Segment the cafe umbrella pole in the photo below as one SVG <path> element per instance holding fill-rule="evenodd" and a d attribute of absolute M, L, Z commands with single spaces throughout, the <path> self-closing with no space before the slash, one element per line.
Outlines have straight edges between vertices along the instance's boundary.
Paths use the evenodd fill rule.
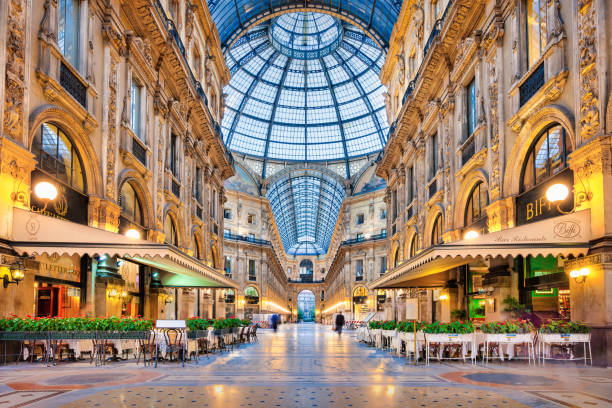
<path fill-rule="evenodd" d="M 415 367 L 417 364 L 417 339 L 416 320 L 414 320 L 413 324 L 414 342 L 414 358 L 413 358 Z"/>

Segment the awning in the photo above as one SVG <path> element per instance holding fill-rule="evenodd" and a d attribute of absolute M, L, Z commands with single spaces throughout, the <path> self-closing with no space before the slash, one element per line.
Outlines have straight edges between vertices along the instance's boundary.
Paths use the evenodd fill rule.
<path fill-rule="evenodd" d="M 398 266 L 369 285 L 370 289 L 385 288 L 418 287 L 417 284 L 428 283 L 429 279 L 422 279 L 465 264 L 483 264 L 487 258 L 550 255 L 567 257 L 571 255 L 575 256 L 586 255 L 589 249 L 589 242 L 591 238 L 590 219 L 590 209 L 549 219 L 480 236 L 471 240 L 463 240 L 452 243 L 432 246 Z"/>
<path fill-rule="evenodd" d="M 114 256 L 157 268 L 168 273 L 163 275 L 162 284 L 166 281 L 167 286 L 238 288 L 237 283 L 227 278 L 209 266 L 169 245 L 129 238 L 123 235 L 76 223 L 39 214 L 14 207 L 13 214 L 13 238 L 11 245 L 15 251 L 21 255 L 39 255 L 46 254 L 90 256 L 103 255 Z"/>

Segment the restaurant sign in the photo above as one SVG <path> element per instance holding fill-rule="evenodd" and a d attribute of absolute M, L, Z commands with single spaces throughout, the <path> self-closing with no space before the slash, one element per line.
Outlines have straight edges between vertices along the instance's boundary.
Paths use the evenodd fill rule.
<path fill-rule="evenodd" d="M 71 221 L 82 224 L 88 225 L 88 197 L 59 182 L 36 168 L 31 175 L 31 183 L 33 187 L 38 183 L 44 181 L 49 182 L 56 186 L 58 193 L 57 198 L 47 203 L 39 199 L 33 192 L 30 196 L 30 206 L 32 211 L 56 218 Z"/>
<path fill-rule="evenodd" d="M 574 202 L 574 196 L 572 192 L 574 181 L 573 171 L 568 168 L 530 190 L 523 193 L 516 198 L 516 217 L 517 225 L 521 225 L 557 216 L 562 215 L 556 204 L 551 204 L 546 197 L 546 192 L 549 187 L 555 184 L 562 184 L 568 187 L 570 193 L 565 201 L 561 202 L 560 209 L 567 211 L 572 209 Z"/>

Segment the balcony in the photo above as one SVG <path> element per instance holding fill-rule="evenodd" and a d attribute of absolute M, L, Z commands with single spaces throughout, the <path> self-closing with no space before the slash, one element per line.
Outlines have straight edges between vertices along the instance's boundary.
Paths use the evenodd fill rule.
<path fill-rule="evenodd" d="M 346 240 L 342 242 L 342 245 L 351 245 L 359 243 L 375 241 L 383 239 L 387 237 L 386 231 L 385 233 L 382 233 L 374 235 L 368 238 L 354 238 Z"/>
<path fill-rule="evenodd" d="M 429 185 L 428 190 L 428 198 L 431 199 L 436 193 L 438 191 L 437 186 L 437 179 L 436 179 Z"/>
<path fill-rule="evenodd" d="M 531 74 L 519 87 L 519 107 L 521 107 L 534 96 L 536 92 L 544 86 L 545 82 L 545 76 L 544 65 L 542 62 Z"/>
<path fill-rule="evenodd" d="M 83 108 L 87 109 L 87 87 L 73 72 L 67 65 L 62 62 L 60 66 L 60 84 Z"/>
<path fill-rule="evenodd" d="M 180 186 L 178 182 L 173 178 L 171 182 L 171 190 L 174 195 L 175 196 L 180 199 Z"/>
<path fill-rule="evenodd" d="M 326 281 L 323 279 L 319 280 L 315 280 L 313 279 L 307 282 L 303 281 L 300 277 L 300 279 L 288 279 L 288 282 L 291 283 L 323 283 Z"/>
<path fill-rule="evenodd" d="M 142 145 L 136 138 L 132 138 L 132 153 L 137 160 L 146 167 L 147 163 L 147 150 Z"/>
<path fill-rule="evenodd" d="M 271 245 L 271 242 L 269 241 L 255 238 L 224 232 L 224 239 L 229 239 L 231 240 L 247 242 L 259 245 Z"/>
<path fill-rule="evenodd" d="M 467 140 L 462 147 L 461 154 L 461 163 L 463 167 L 474 155 L 475 153 L 475 138 L 473 137 Z"/>

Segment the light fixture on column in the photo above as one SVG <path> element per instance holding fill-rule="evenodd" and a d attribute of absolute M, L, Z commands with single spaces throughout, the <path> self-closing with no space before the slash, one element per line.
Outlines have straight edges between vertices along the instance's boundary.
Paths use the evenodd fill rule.
<path fill-rule="evenodd" d="M 593 193 L 588 190 L 583 180 L 581 174 L 587 177 L 592 173 L 592 167 L 593 163 L 589 160 L 587 160 L 584 166 L 576 171 L 579 180 L 582 185 L 582 190 L 575 193 L 575 198 L 573 207 L 570 210 L 566 211 L 560 208 L 562 202 L 566 200 L 570 193 L 570 188 L 562 183 L 557 183 L 550 186 L 546 192 L 546 199 L 552 204 L 556 204 L 558 211 L 563 214 L 568 214 L 573 212 L 577 206 L 579 206 L 586 201 L 590 201 L 593 197 Z"/>
<path fill-rule="evenodd" d="M 570 277 L 574 279 L 576 283 L 584 283 L 590 273 L 590 272 L 589 268 L 583 267 L 583 268 L 570 271 Z"/>
<path fill-rule="evenodd" d="M 468 230 L 464 235 L 464 239 L 467 240 L 472 240 L 478 238 L 480 234 L 475 230 Z"/>
<path fill-rule="evenodd" d="M 125 232 L 125 236 L 131 239 L 139 239 L 141 238 L 141 234 L 140 233 L 137 229 L 131 228 Z"/>
<path fill-rule="evenodd" d="M 166 295 L 165 302 L 167 304 L 169 304 L 174 302 L 174 300 L 175 300 L 173 295 L 171 294 L 167 296 Z"/>
<path fill-rule="evenodd" d="M 442 301 L 448 300 L 448 298 L 449 298 L 447 294 L 443 294 L 439 296 L 439 300 Z"/>

